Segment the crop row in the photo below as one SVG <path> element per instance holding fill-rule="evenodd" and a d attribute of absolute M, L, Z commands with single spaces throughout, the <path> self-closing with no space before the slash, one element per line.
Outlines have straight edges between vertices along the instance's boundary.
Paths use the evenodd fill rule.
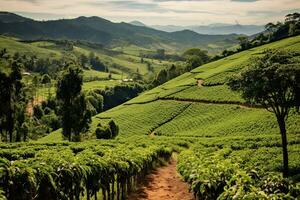
<path fill-rule="evenodd" d="M 125 199 L 127 195 L 136 185 L 161 159 L 165 160 L 169 159 L 173 151 L 183 146 L 187 146 L 186 142 L 173 142 L 168 140 L 160 141 L 146 137 L 132 137 L 125 140 L 107 141 L 96 140 L 79 144 L 65 143 L 42 144 L 38 143 L 7 145 L 2 145 L 0 153 L 0 189 L 8 200 L 51 199 L 68 199 L 75 200 L 84 198 L 89 199 L 102 197 L 102 199 Z"/>
<path fill-rule="evenodd" d="M 160 127 L 156 131 L 158 135 L 179 136 L 195 136 L 199 137 L 208 136 L 219 136 L 240 135 L 247 136 L 251 135 L 274 134 L 279 134 L 279 129 L 275 117 L 264 109 L 254 109 L 246 108 L 235 105 L 222 105 L 198 103 L 194 103 L 174 119 Z M 298 128 L 300 124 L 300 119 L 297 115 L 292 113 L 287 121 L 287 129 L 289 133 L 294 134 L 299 133 Z"/>
<path fill-rule="evenodd" d="M 189 150 L 184 151 L 180 154 L 179 159 L 178 170 L 185 180 L 190 184 L 195 196 L 199 199 L 217 199 L 221 200 L 226 199 L 298 199 L 300 196 L 300 185 L 297 181 L 293 182 L 292 179 L 283 179 L 275 168 L 268 168 L 272 163 L 276 165 L 280 163 L 277 160 L 280 153 L 280 149 L 275 147 L 273 148 L 267 148 L 235 150 L 224 144 L 221 148 L 213 145 L 209 146 L 205 146 L 198 144 Z M 295 166 L 299 166 L 299 156 L 300 150 L 298 144 L 290 148 L 292 162 L 296 162 Z M 245 157 L 251 157 L 249 160 Z"/>
<path fill-rule="evenodd" d="M 167 97 L 173 97 L 179 99 L 188 99 L 192 101 L 195 100 L 202 100 L 214 102 L 222 102 L 230 104 L 231 103 L 245 103 L 245 102 L 238 93 L 232 91 L 228 86 L 224 85 L 219 85 L 217 86 L 212 86 L 206 87 L 208 86 L 202 87 L 196 86 L 190 87 L 190 88 L 174 94 L 172 94 Z"/>
<path fill-rule="evenodd" d="M 150 130 L 157 127 L 160 124 L 173 116 L 177 113 L 182 111 L 188 103 L 183 103 L 172 101 L 157 101 L 145 104 L 125 105 L 120 106 L 101 114 L 96 117 L 92 124 L 91 129 L 92 130 L 94 126 L 99 122 L 103 121 L 101 117 L 109 117 L 113 119 L 119 125 L 120 129 L 120 135 L 128 135 L 135 134 L 139 135 L 143 134 L 148 134 Z M 97 117 L 100 117 L 98 121 Z"/>

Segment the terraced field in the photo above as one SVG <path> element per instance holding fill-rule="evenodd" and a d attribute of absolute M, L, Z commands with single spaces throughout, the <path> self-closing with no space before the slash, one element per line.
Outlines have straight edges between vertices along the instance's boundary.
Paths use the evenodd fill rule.
<path fill-rule="evenodd" d="M 226 81 L 230 75 L 237 73 L 246 66 L 252 56 L 260 56 L 265 48 L 280 48 L 300 50 L 300 37 L 298 36 L 245 51 L 202 66 L 190 72 L 184 74 L 158 87 L 146 92 L 122 105 L 100 114 L 93 119 L 93 124 L 100 122 L 107 118 L 116 120 L 120 125 L 121 135 L 136 134 L 144 135 L 149 134 L 153 131 L 160 135 L 204 136 L 238 135 L 257 134 L 275 134 L 278 132 L 275 117 L 270 113 L 261 108 L 252 108 L 253 105 L 248 104 L 241 98 L 239 94 L 232 91 L 226 85 Z M 300 118 L 296 113 L 292 114 L 288 121 L 289 131 L 292 134 L 298 133 Z M 201 85 L 198 84 L 197 80 L 202 80 Z"/>

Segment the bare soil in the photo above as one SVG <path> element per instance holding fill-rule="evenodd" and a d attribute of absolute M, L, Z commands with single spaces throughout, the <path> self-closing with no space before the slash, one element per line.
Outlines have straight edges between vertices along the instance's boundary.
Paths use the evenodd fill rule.
<path fill-rule="evenodd" d="M 198 87 L 203 87 L 204 80 L 202 79 L 198 79 L 197 82 Z"/>
<path fill-rule="evenodd" d="M 34 98 L 33 102 L 29 102 L 27 106 L 27 112 L 31 117 L 33 114 L 33 108 L 35 105 L 39 105 L 44 101 L 43 97 L 39 96 L 41 97 L 38 97 Z"/>
<path fill-rule="evenodd" d="M 172 160 L 170 163 L 165 166 L 161 167 L 154 171 L 146 177 L 144 181 L 136 191 L 130 195 L 129 194 L 128 200 L 194 200 L 193 194 L 189 192 L 188 185 L 180 179 L 180 177 L 176 170 L 176 161 Z"/>

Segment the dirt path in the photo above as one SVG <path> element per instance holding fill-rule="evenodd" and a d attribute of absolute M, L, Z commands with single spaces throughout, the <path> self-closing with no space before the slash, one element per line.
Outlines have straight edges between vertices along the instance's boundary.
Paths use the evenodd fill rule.
<path fill-rule="evenodd" d="M 188 185 L 181 180 L 176 170 L 176 161 L 172 161 L 167 165 L 159 168 L 152 173 L 146 177 L 144 182 L 137 190 L 137 191 L 132 194 L 128 197 L 128 200 L 194 200 L 193 196 L 188 189 Z"/>
<path fill-rule="evenodd" d="M 204 80 L 202 79 L 198 79 L 197 82 L 198 87 L 203 87 Z"/>

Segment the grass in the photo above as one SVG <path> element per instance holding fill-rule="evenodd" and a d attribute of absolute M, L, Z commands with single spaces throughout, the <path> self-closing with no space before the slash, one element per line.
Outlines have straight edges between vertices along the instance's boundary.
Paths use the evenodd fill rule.
<path fill-rule="evenodd" d="M 0 36 L 0 47 L 1 49 L 6 48 L 10 55 L 11 54 L 12 55 L 17 52 L 21 54 L 24 54 L 34 56 L 34 55 L 43 58 L 51 57 L 54 58 L 59 58 L 63 55 L 59 52 L 54 50 L 38 47 L 40 46 L 33 45 L 26 43 L 19 42 L 18 40 L 4 36 Z"/>
<path fill-rule="evenodd" d="M 85 80 L 98 79 L 96 78 L 101 79 L 108 79 L 109 73 L 105 72 L 98 71 L 94 70 L 84 70 L 83 73 L 83 79 Z M 123 77 L 119 74 L 116 74 L 112 73 L 112 79 L 119 80 Z"/>

